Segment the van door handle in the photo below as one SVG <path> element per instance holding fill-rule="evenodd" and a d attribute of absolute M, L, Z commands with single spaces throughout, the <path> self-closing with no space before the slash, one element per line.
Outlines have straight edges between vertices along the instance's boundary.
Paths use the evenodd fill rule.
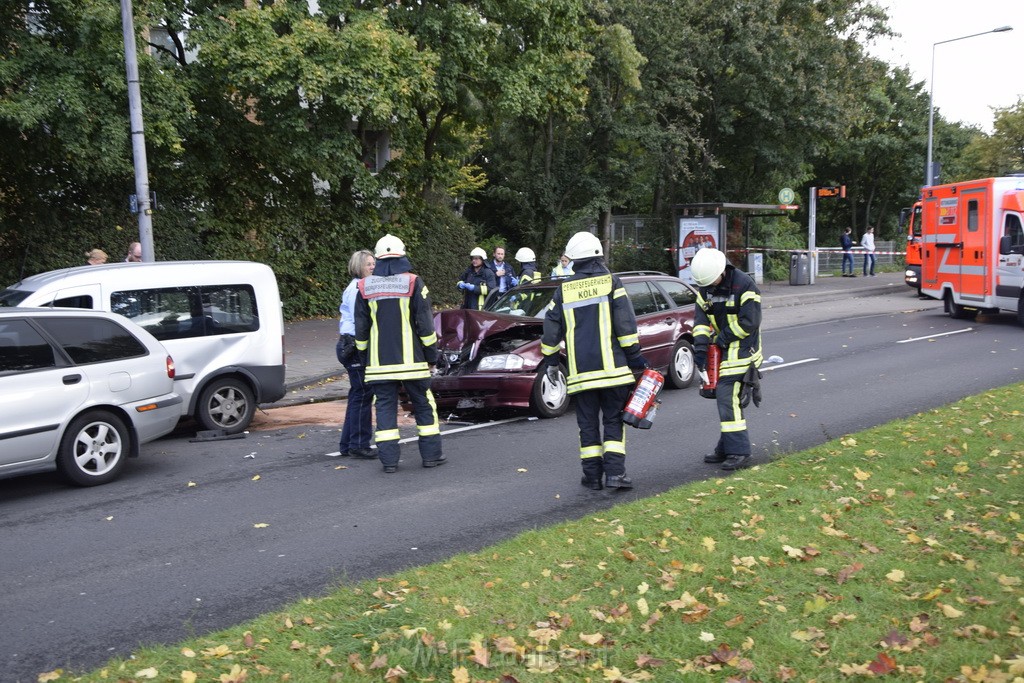
<path fill-rule="evenodd" d="M 76 384 L 81 381 L 83 375 L 77 374 L 72 375 L 65 375 L 62 379 L 64 385 L 71 385 Z"/>

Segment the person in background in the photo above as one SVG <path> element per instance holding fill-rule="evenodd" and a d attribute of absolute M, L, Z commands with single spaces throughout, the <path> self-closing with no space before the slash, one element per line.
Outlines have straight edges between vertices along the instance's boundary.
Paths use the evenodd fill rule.
<path fill-rule="evenodd" d="M 540 279 L 539 273 L 536 267 L 536 257 L 532 249 L 524 247 L 518 250 L 515 255 L 515 260 L 520 263 L 522 269 L 519 278 L 520 284 L 525 284 Z"/>
<path fill-rule="evenodd" d="M 97 248 L 85 253 L 88 265 L 98 265 L 105 264 L 108 259 L 108 255 L 102 250 Z"/>
<path fill-rule="evenodd" d="M 491 266 L 494 271 L 497 285 L 497 291 L 499 295 L 518 285 L 519 281 L 510 265 L 505 262 L 505 250 L 502 246 L 494 249 L 493 261 Z"/>
<path fill-rule="evenodd" d="M 745 383 L 753 384 L 755 380 L 750 375 L 755 374 L 762 361 L 760 332 L 761 318 L 761 296 L 756 284 L 747 274 L 728 263 L 724 253 L 714 248 L 703 248 L 696 253 L 690 265 L 692 277 L 699 288 L 694 312 L 693 331 L 694 363 L 703 380 L 707 380 L 708 348 L 715 343 L 721 350 L 716 399 L 721 429 L 719 439 L 713 452 L 704 456 L 704 463 L 720 464 L 722 469 L 730 471 L 745 467 L 751 456 L 751 446 L 743 413 L 743 392 Z M 761 401 L 755 393 L 755 405 Z"/>
<path fill-rule="evenodd" d="M 370 459 L 377 457 L 370 447 L 370 439 L 372 435 L 372 410 L 373 394 L 365 382 L 365 369 L 355 348 L 355 304 L 358 293 L 358 281 L 372 274 L 375 264 L 374 255 L 366 249 L 353 252 L 347 267 L 352 280 L 344 291 L 340 307 L 339 340 L 336 346 L 336 354 L 339 361 L 346 369 L 350 383 L 345 418 L 339 442 L 340 456 Z"/>
<path fill-rule="evenodd" d="M 563 254 L 560 258 L 559 264 L 558 264 L 552 269 L 551 276 L 554 277 L 568 277 L 574 275 L 573 263 L 567 255 Z"/>
<path fill-rule="evenodd" d="M 853 256 L 851 251 L 853 247 L 853 243 L 851 235 L 851 228 L 846 228 L 840 239 L 841 247 L 843 252 L 841 270 L 843 277 L 855 277 Z"/>
<path fill-rule="evenodd" d="M 494 272 L 485 263 L 486 253 L 482 248 L 476 247 L 470 251 L 470 265 L 463 274 L 456 286 L 465 293 L 462 309 L 482 310 L 489 293 L 494 291 L 497 285 Z"/>
<path fill-rule="evenodd" d="M 412 267 L 406 255 L 405 245 L 398 237 L 388 234 L 378 241 L 375 249 L 376 263 L 372 274 L 359 281 L 355 320 L 355 343 L 365 368 L 367 383 L 373 388 L 377 422 L 375 439 L 384 473 L 396 473 L 400 458 L 400 437 L 397 420 L 399 387 L 403 386 L 412 404 L 417 427 L 418 445 L 423 467 L 431 468 L 445 464 L 435 401 L 430 390 L 431 366 L 437 361 L 437 342 L 428 290 L 422 279 L 410 272 Z"/>
<path fill-rule="evenodd" d="M 581 484 L 591 490 L 632 488 L 634 482 L 626 475 L 624 426 L 621 413 L 634 382 L 633 371 L 649 367 L 641 352 L 634 309 L 618 277 L 610 273 L 603 260 L 603 247 L 596 235 L 583 231 L 572 236 L 566 245 L 566 253 L 575 260 L 576 273 L 558 285 L 545 312 L 541 345 L 543 370 L 552 385 L 560 382 L 560 346 L 564 340 L 566 350 L 567 392 L 575 398 L 581 461 L 583 473 Z"/>
<path fill-rule="evenodd" d="M 142 248 L 140 242 L 132 242 L 129 247 L 125 260 L 125 262 L 136 263 L 142 262 Z"/>
<path fill-rule="evenodd" d="M 874 228 L 869 227 L 861 238 L 861 244 L 865 250 L 864 258 L 863 271 L 863 276 L 876 276 L 875 269 L 876 256 L 875 256 Z"/>

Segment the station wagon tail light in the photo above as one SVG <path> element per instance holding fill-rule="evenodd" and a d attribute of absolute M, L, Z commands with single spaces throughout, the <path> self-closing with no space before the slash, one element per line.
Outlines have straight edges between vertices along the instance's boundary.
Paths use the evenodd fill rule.
<path fill-rule="evenodd" d="M 168 378 L 174 379 L 175 375 L 175 368 L 173 359 L 169 354 L 166 359 L 166 370 Z"/>

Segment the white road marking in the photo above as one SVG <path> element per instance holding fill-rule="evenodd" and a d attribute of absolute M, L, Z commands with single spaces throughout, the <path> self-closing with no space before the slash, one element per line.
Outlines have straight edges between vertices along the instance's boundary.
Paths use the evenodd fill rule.
<path fill-rule="evenodd" d="M 809 358 L 801 360 L 775 365 L 768 367 L 761 367 L 760 370 L 762 373 L 787 367 L 795 366 L 806 363 L 818 361 L 818 358 Z"/>
<path fill-rule="evenodd" d="M 900 344 L 930 339 L 962 333 L 966 332 L 973 331 L 972 326 L 964 329 L 941 333 L 920 337 L 897 341 L 896 343 Z"/>

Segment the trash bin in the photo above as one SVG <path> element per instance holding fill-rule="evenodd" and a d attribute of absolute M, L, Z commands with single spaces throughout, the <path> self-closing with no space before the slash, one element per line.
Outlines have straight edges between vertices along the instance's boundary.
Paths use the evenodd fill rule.
<path fill-rule="evenodd" d="M 763 259 L 764 255 L 761 253 L 748 253 L 748 265 L 747 272 L 754 280 L 755 284 L 763 284 Z"/>
<path fill-rule="evenodd" d="M 790 253 L 791 260 L 790 263 L 790 285 L 810 285 L 810 261 L 809 254 L 805 252 L 795 252 Z"/>

